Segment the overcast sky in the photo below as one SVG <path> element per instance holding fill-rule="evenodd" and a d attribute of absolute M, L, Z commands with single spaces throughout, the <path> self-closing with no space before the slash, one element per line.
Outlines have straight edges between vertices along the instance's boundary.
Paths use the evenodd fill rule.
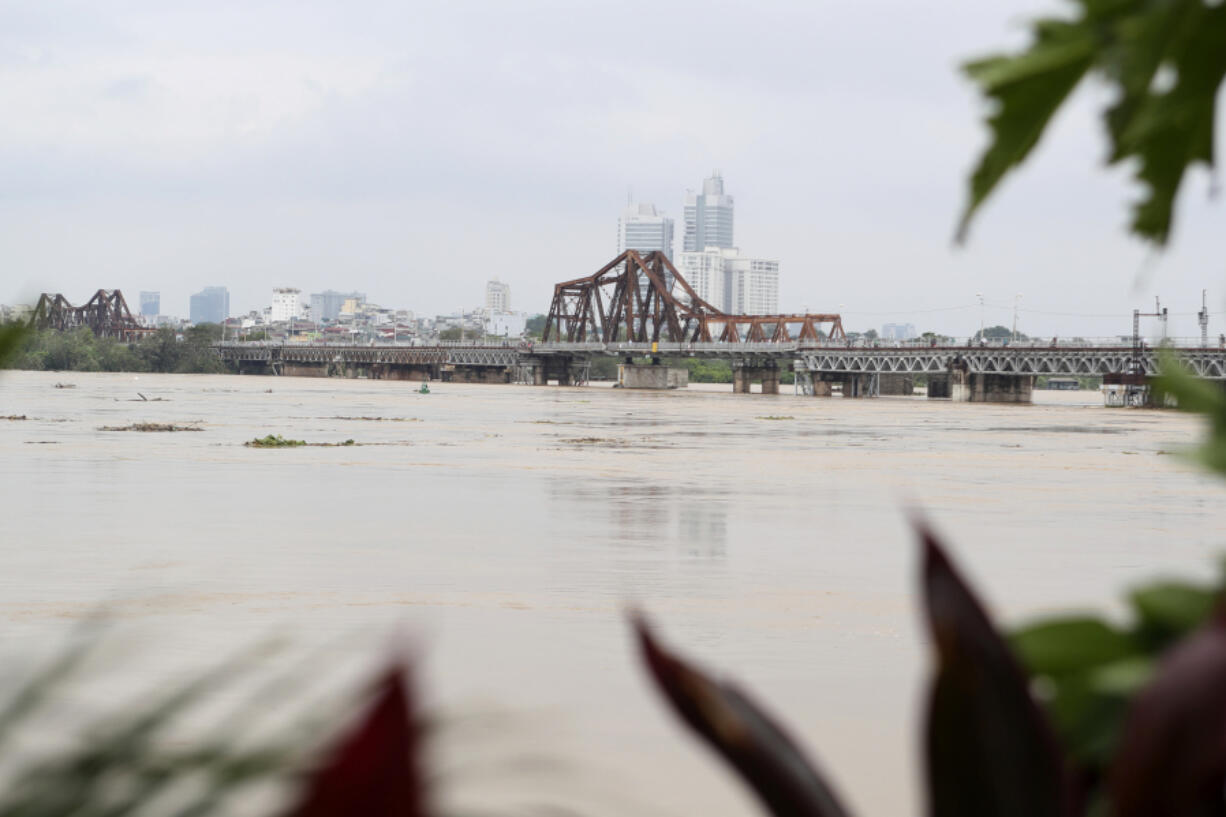
<path fill-rule="evenodd" d="M 99 287 L 161 291 L 163 313 L 186 316 L 189 294 L 208 284 L 228 286 L 234 313 L 266 306 L 273 286 L 361 290 L 373 301 L 429 314 L 482 304 L 486 279 L 496 275 L 512 285 L 513 309 L 543 312 L 556 281 L 591 273 L 615 254 L 618 215 L 629 190 L 680 219 L 683 193 L 718 168 L 736 202 L 736 241 L 744 253 L 780 259 L 782 309 L 843 310 L 850 330 L 901 322 L 962 335 L 978 329 L 983 292 L 988 323 L 1010 323 L 1016 293 L 1021 293 L 1023 332 L 1100 335 L 1129 332 L 1131 310 L 1162 296 L 1177 334 L 1193 335 L 1201 288 L 1209 288 L 1214 334 L 1226 328 L 1226 203 L 1209 201 L 1207 173 L 1192 175 L 1181 198 L 1173 247 L 1159 255 L 1126 236 L 1127 202 L 1136 194 L 1126 172 L 1101 169 L 1105 147 L 1096 113 L 1108 94 L 1087 85 L 1026 166 L 984 211 L 964 249 L 950 243 L 969 168 L 985 137 L 981 106 L 955 68 L 961 59 L 1022 43 L 1026 18 L 1063 7 L 1049 1 L 891 0 L 721 3 L 613 2 L 219 2 L 7 0 L 0 9 L 0 302 L 19 302 L 51 289 L 78 303 Z"/>

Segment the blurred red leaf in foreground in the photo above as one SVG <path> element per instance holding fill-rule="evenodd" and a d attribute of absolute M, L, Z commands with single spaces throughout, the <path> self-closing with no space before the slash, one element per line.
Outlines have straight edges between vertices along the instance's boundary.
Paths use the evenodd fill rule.
<path fill-rule="evenodd" d="M 1126 720 L 1120 748 L 1114 760 L 1110 780 L 1110 799 L 1115 817 L 1156 817 L 1173 814 L 1182 817 L 1220 817 L 1226 813 L 1226 614 L 1220 609 L 1201 629 L 1171 649 L 1159 665 L 1156 676 L 1133 700 Z"/>
<path fill-rule="evenodd" d="M 408 671 L 402 666 L 396 666 L 381 680 L 371 703 L 358 722 L 325 757 L 323 764 L 307 781 L 302 802 L 290 813 L 295 817 L 339 817 L 343 815 L 362 815 L 366 817 L 422 817 L 426 814 L 424 782 L 421 767 L 421 727 L 414 714 L 409 688 Z"/>
<path fill-rule="evenodd" d="M 752 701 L 732 685 L 713 681 L 659 645 L 642 616 L 636 616 L 634 621 L 644 661 L 656 685 L 683 720 L 729 762 L 754 790 L 772 814 L 778 817 L 848 817 L 845 810 L 830 787 L 794 742 Z"/>
<path fill-rule="evenodd" d="M 926 751 L 930 816 L 937 817 L 1053 817 L 1069 809 L 1061 752 L 1046 718 L 1031 695 L 1025 673 L 931 531 L 922 523 L 915 523 L 923 551 L 922 582 L 925 610 L 937 661 L 927 714 Z"/>

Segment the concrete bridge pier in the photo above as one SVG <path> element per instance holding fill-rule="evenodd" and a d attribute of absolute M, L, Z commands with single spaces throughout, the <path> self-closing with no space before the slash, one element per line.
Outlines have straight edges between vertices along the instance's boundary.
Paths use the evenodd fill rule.
<path fill-rule="evenodd" d="M 761 394 L 779 394 L 779 389 L 781 377 L 777 365 L 770 363 L 765 365 L 739 364 L 733 363 L 733 393 L 751 394 L 751 387 L 754 380 L 759 380 L 762 385 Z"/>
<path fill-rule="evenodd" d="M 575 385 L 580 371 L 579 361 L 575 360 L 568 356 L 557 355 L 539 357 L 532 359 L 533 385 L 547 385 L 551 379 L 556 379 L 559 386 L 566 386 Z"/>
<path fill-rule="evenodd" d="M 914 394 L 914 377 L 910 374 L 879 374 L 879 395 L 910 396 Z"/>
<path fill-rule="evenodd" d="M 876 397 L 879 392 L 879 375 L 867 373 L 845 374 L 843 381 L 843 397 L 848 398 Z"/>
<path fill-rule="evenodd" d="M 329 364 L 321 362 L 284 362 L 281 366 L 280 374 L 284 376 L 305 377 L 329 377 Z"/>
<path fill-rule="evenodd" d="M 829 397 L 833 395 L 834 385 L 840 385 L 842 396 L 848 398 L 860 398 L 877 396 L 879 392 L 879 375 L 872 373 L 812 373 L 812 395 L 816 397 Z"/>
<path fill-rule="evenodd" d="M 511 383 L 513 371 L 510 367 L 500 366 L 485 366 L 473 365 L 471 366 L 457 366 L 443 367 L 441 379 L 446 382 L 465 383 L 496 384 Z"/>
<path fill-rule="evenodd" d="M 950 375 L 950 397 L 954 402 L 1031 403 L 1034 381 L 1034 375 L 1010 375 L 990 373 L 972 373 L 955 368 Z"/>
<path fill-rule="evenodd" d="M 927 377 L 927 397 L 930 399 L 947 399 L 951 397 L 951 378 L 949 374 L 929 374 Z"/>

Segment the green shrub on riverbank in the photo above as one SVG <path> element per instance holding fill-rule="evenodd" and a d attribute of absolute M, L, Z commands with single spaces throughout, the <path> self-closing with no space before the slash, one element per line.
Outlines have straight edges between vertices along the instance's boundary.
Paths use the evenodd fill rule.
<path fill-rule="evenodd" d="M 70 371 L 221 373 L 228 370 L 209 346 L 220 338 L 222 328 L 214 324 L 203 324 L 185 330 L 181 341 L 174 329 L 164 327 L 136 342 L 130 343 L 96 336 L 85 327 L 66 332 L 47 329 L 29 331 L 18 341 L 11 357 L 4 365 L 8 368 L 31 370 Z"/>

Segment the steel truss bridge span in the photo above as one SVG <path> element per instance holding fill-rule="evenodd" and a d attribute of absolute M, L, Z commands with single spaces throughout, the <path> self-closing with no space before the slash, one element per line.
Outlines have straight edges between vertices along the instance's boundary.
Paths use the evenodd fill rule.
<path fill-rule="evenodd" d="M 1099 347 L 953 347 L 884 348 L 810 348 L 798 350 L 794 364 L 797 369 L 816 373 L 873 374 L 944 373 L 957 369 L 971 373 L 1020 376 L 1050 375 L 1095 376 L 1132 373 L 1153 376 L 1158 374 L 1160 360 L 1159 351 L 1151 347 L 1138 350 L 1131 346 Z M 1177 348 L 1170 350 L 1196 377 L 1226 381 L 1226 348 Z"/>
<path fill-rule="evenodd" d="M 448 365 L 509 367 L 517 365 L 521 354 L 515 347 L 497 346 L 366 346 L 311 344 L 269 344 L 237 342 L 215 344 L 219 356 L 227 362 L 264 364 L 274 366 L 284 363 L 305 364 L 383 365 L 414 366 Z"/>
<path fill-rule="evenodd" d="M 29 324 L 31 328 L 70 331 L 87 326 L 97 336 L 132 342 L 155 330 L 142 326 L 132 315 L 121 290 L 108 290 L 100 289 L 82 306 L 74 306 L 60 293 L 42 293 L 31 316 Z"/>
<path fill-rule="evenodd" d="M 724 313 L 700 297 L 663 252 L 655 251 L 643 255 L 628 249 L 591 275 L 557 284 L 542 334 L 543 342 L 651 343 L 656 342 L 724 343 L 809 341 L 814 343 L 825 337 L 840 339 L 845 337 L 839 314 L 739 315 Z"/>

